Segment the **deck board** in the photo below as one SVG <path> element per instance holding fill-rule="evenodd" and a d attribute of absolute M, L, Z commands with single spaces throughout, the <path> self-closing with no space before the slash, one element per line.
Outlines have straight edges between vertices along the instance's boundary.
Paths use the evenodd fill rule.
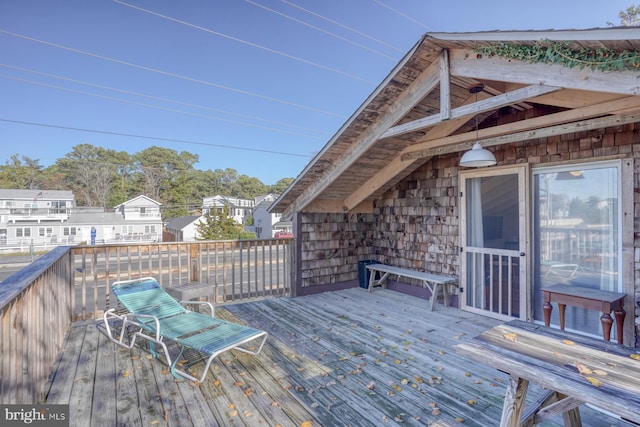
<path fill-rule="evenodd" d="M 51 403 L 71 403 L 71 426 L 135 425 L 174 426 L 299 426 L 307 420 L 315 426 L 396 426 L 453 425 L 480 426 L 498 425 L 508 376 L 457 354 L 454 346 L 501 322 L 492 319 L 440 305 L 432 313 L 425 300 L 382 289 L 370 293 L 360 288 L 346 290 L 296 298 L 277 298 L 221 307 L 216 312 L 221 317 L 266 330 L 269 336 L 261 354 L 252 356 L 237 352 L 227 352 L 217 359 L 203 385 L 174 379 L 164 365 L 139 348 L 125 350 L 108 341 L 93 321 L 73 325 L 52 374 L 47 401 Z M 626 426 L 630 425 L 587 408 L 581 408 L 584 426 Z M 543 390 L 533 390 L 530 399 L 535 399 Z M 556 422 L 548 425 L 563 425 L 559 416 Z M 200 364 L 193 367 L 196 372 L 203 368 Z"/>

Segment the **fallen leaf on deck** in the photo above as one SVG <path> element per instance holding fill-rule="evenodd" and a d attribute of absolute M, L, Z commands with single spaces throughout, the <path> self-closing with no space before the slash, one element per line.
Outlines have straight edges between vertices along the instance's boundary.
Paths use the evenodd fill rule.
<path fill-rule="evenodd" d="M 229 412 L 229 414 L 232 418 L 233 417 L 237 416 L 238 412 L 237 410 L 233 410 Z"/>
<path fill-rule="evenodd" d="M 394 362 L 395 364 L 399 364 L 403 363 L 398 359 L 395 359 Z"/>
<path fill-rule="evenodd" d="M 591 377 L 585 377 L 586 380 L 591 384 L 596 387 L 600 387 L 604 384 L 601 381 L 595 378 Z"/>
<path fill-rule="evenodd" d="M 441 412 L 439 408 L 434 408 L 431 413 L 432 415 L 436 416 L 441 414 Z"/>
<path fill-rule="evenodd" d="M 472 406 L 476 404 L 477 403 L 476 400 L 471 399 L 467 401 L 467 404 Z"/>
<path fill-rule="evenodd" d="M 457 417 L 456 416 L 455 421 L 459 423 L 464 423 L 465 421 L 465 419 L 461 417 Z"/>
<path fill-rule="evenodd" d="M 372 390 L 375 388 L 375 383 L 376 382 L 372 381 L 367 385 L 367 389 Z"/>
<path fill-rule="evenodd" d="M 606 376 L 609 374 L 605 371 L 601 370 L 595 370 L 593 372 L 597 375 L 602 376 Z"/>
<path fill-rule="evenodd" d="M 630 355 L 631 358 L 635 360 L 640 360 L 640 354 L 634 353 Z"/>
<path fill-rule="evenodd" d="M 503 338 L 508 341 L 513 342 L 517 342 L 516 340 L 517 334 L 515 333 L 505 333 L 507 334 L 503 334 Z"/>
<path fill-rule="evenodd" d="M 578 370 L 581 375 L 589 375 L 593 373 L 593 371 L 589 368 L 581 363 L 575 362 L 574 364 Z"/>
<path fill-rule="evenodd" d="M 123 373 L 123 377 L 127 378 L 128 377 L 130 376 L 130 372 L 128 370 L 124 372 Z"/>
<path fill-rule="evenodd" d="M 567 339 L 565 339 L 561 341 L 563 344 L 570 345 L 575 345 L 575 342 L 572 341 Z"/>
<path fill-rule="evenodd" d="M 419 384 L 424 382 L 424 381 L 421 377 L 416 375 L 416 376 L 413 377 L 416 383 L 420 383 Z"/>

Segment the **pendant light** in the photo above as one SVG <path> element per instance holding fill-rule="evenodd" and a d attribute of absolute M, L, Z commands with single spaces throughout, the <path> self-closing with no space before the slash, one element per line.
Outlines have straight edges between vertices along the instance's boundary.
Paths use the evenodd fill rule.
<path fill-rule="evenodd" d="M 476 140 L 471 150 L 464 153 L 460 161 L 460 166 L 467 167 L 483 167 L 492 166 L 497 163 L 495 156 L 492 152 L 483 148 L 477 140 L 478 138 L 478 117 L 477 113 L 475 117 L 476 123 L 475 127 L 476 131 Z M 473 86 L 469 90 L 469 92 L 476 95 L 476 104 L 479 96 L 477 94 L 483 90 L 484 86 L 483 84 L 478 84 Z"/>

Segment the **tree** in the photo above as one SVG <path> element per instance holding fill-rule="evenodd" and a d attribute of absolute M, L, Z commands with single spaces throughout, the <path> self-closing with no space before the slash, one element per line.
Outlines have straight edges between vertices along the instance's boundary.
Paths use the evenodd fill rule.
<path fill-rule="evenodd" d="M 0 188 L 27 189 L 40 189 L 40 185 L 42 180 L 42 167 L 39 163 L 39 160 L 35 160 L 25 156 L 14 154 L 4 165 L 0 166 Z"/>
<path fill-rule="evenodd" d="M 296 178 L 282 178 L 273 185 L 271 186 L 270 191 L 271 193 L 279 195 L 282 195 L 295 179 Z"/>
<path fill-rule="evenodd" d="M 619 12 L 620 24 L 622 26 L 640 26 L 640 6 L 631 5 L 624 11 Z M 614 26 L 614 24 L 607 22 L 608 26 Z"/>
<path fill-rule="evenodd" d="M 237 224 L 229 214 L 229 207 L 226 206 L 220 210 L 211 211 L 204 215 L 204 221 L 201 220 L 197 225 L 197 229 L 199 236 L 199 240 L 233 240 L 242 238 L 246 238 L 245 233 L 241 225 Z"/>
<path fill-rule="evenodd" d="M 67 186 L 74 192 L 78 205 L 93 206 L 105 206 L 113 189 L 114 183 L 118 182 L 118 166 L 115 162 L 118 154 L 115 150 L 107 149 L 89 144 L 80 144 L 73 147 L 72 152 L 67 154 L 64 159 L 60 159 L 55 163 L 64 176 Z M 120 157 L 126 154 L 121 151 Z"/>

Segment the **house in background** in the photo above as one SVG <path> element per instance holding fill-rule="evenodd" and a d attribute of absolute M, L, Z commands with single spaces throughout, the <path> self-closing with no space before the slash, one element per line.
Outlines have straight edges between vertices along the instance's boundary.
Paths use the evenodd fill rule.
<path fill-rule="evenodd" d="M 272 194 L 256 197 L 255 202 L 255 206 L 253 210 L 254 228 L 253 230 L 256 234 L 257 238 L 271 238 L 279 236 L 282 233 L 291 233 L 292 229 L 292 221 L 283 221 L 281 213 L 272 213 L 267 210 L 278 197 L 278 195 Z"/>
<path fill-rule="evenodd" d="M 162 233 L 162 221 L 160 209 L 161 203 L 143 195 L 141 195 L 120 204 L 115 207 L 116 212 L 121 216 L 123 222 L 118 231 L 118 227 L 114 227 L 115 234 L 114 239 L 128 240 L 160 241 Z"/>
<path fill-rule="evenodd" d="M 254 200 L 218 195 L 203 198 L 202 210 L 203 214 L 216 210 L 221 210 L 225 207 L 229 207 L 229 215 L 233 218 L 235 222 L 243 226 L 247 225 L 247 221 L 251 216 L 255 204 Z"/>
<path fill-rule="evenodd" d="M 425 34 L 327 143 L 270 209 L 293 218 L 296 250 L 301 255 L 295 269 L 297 296 L 357 286 L 360 262 L 373 261 L 458 278 L 458 304 L 461 309 L 503 320 L 516 319 L 545 324 L 543 289 L 561 282 L 587 294 L 590 288 L 624 295 L 625 316 L 615 320 L 614 333 L 630 346 L 640 334 L 634 327 L 636 304 L 640 299 L 640 223 L 636 219 L 640 210 L 640 144 L 637 137 L 640 130 L 640 30 L 636 27 L 584 30 L 544 31 L 512 31 Z M 602 337 L 602 312 L 572 306 L 566 315 L 566 329 Z M 390 283 L 389 288 L 427 297 L 428 292 L 406 279 Z M 559 327 L 558 310 L 552 310 L 551 326 Z"/>
<path fill-rule="evenodd" d="M 34 242 L 55 245 L 59 242 L 66 242 L 75 237 L 75 231 L 67 224 L 72 210 L 75 206 L 75 197 L 71 191 L 51 190 L 34 190 L 0 189 L 0 246 L 27 246 Z"/>
<path fill-rule="evenodd" d="M 195 241 L 199 239 L 198 226 L 199 223 L 204 220 L 204 217 L 200 215 L 194 216 L 184 216 L 168 219 L 165 223 L 165 231 L 163 241 Z"/>
<path fill-rule="evenodd" d="M 32 247 L 39 250 L 61 245 L 92 244 L 109 244 L 129 242 L 150 242 L 161 241 L 162 223 L 159 203 L 145 196 L 139 196 L 110 209 L 99 207 L 75 207 L 75 199 L 71 191 L 48 190 L 32 190 L 0 189 L 0 249 L 7 251 L 25 251 Z"/>

